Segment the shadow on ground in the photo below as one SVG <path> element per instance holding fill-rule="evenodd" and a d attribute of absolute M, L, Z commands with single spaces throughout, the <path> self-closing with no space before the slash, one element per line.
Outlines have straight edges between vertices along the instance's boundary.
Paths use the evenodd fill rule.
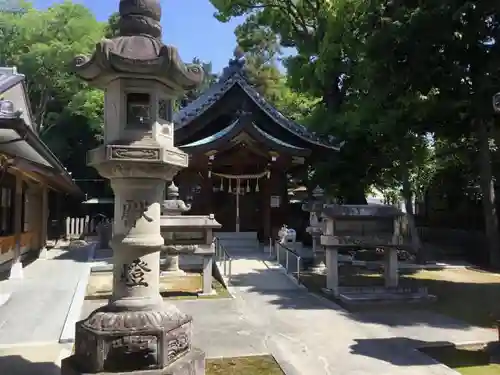
<path fill-rule="evenodd" d="M 64 250 L 60 254 L 53 258 L 55 259 L 64 260 L 72 260 L 76 262 L 87 263 L 88 261 L 88 248 L 90 244 L 86 243 L 87 244 L 83 244 L 71 245 L 67 246 L 58 248 L 58 250 Z"/>
<path fill-rule="evenodd" d="M 7 375 L 24 375 L 31 374 L 36 375 L 60 375 L 60 367 L 54 363 L 46 362 L 32 362 L 26 359 L 19 355 L 9 355 L 5 356 L 0 356 L 0 373 Z"/>
<path fill-rule="evenodd" d="M 357 339 L 355 344 L 350 346 L 350 354 L 365 356 L 389 363 L 396 366 L 428 366 L 437 363 L 434 359 L 424 354 L 416 349 L 429 345 L 428 342 L 406 338 L 395 337 L 391 338 Z M 444 341 L 443 343 L 435 343 L 439 345 L 453 345 Z"/>
<path fill-rule="evenodd" d="M 23 268 L 24 268 L 31 264 L 36 260 L 38 259 L 38 252 L 29 252 L 28 255 L 23 258 L 22 262 Z M 10 267 L 5 267 L 5 269 L 0 270 L 0 281 L 3 281 L 8 279 L 10 274 Z"/>
<path fill-rule="evenodd" d="M 458 347 L 449 342 L 428 342 L 406 338 L 395 337 L 391 338 L 358 339 L 355 344 L 350 346 L 350 354 L 360 355 L 376 359 L 398 366 L 427 366 L 435 364 L 437 361 L 454 368 L 482 366 L 486 366 L 490 364 L 490 356 L 488 352 L 487 346 L 483 348 L 474 348 Z"/>
<path fill-rule="evenodd" d="M 435 303 L 420 304 L 410 303 L 401 303 L 386 305 L 371 305 L 360 310 L 347 311 L 344 307 L 333 301 L 329 303 L 313 296 L 306 291 L 297 289 L 296 285 L 283 275 L 277 284 L 276 270 L 270 269 L 264 269 L 245 274 L 234 275 L 231 280 L 232 286 L 244 288 L 249 292 L 264 295 L 269 303 L 283 309 L 331 309 L 339 311 L 360 322 L 385 325 L 391 327 L 413 327 L 424 326 L 464 330 L 477 327 L 493 328 L 496 322 L 496 317 L 500 315 L 500 306 L 497 302 L 500 298 L 500 278 L 498 283 L 482 283 L 456 282 L 441 280 L 402 279 L 401 285 L 410 285 L 414 287 L 426 286 L 431 294 L 437 295 L 438 299 Z M 357 275 L 341 279 L 341 285 L 348 286 L 374 286 L 374 277 L 366 275 Z M 308 280 L 307 274 L 302 274 L 301 281 L 313 292 L 318 295 L 322 294 L 321 290 L 325 285 L 325 276 L 321 278 L 321 282 Z M 383 279 L 375 282 L 383 286 Z"/>

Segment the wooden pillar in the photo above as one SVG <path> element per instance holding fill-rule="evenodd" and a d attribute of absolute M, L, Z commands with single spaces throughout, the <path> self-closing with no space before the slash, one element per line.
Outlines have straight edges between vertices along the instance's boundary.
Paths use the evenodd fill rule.
<path fill-rule="evenodd" d="M 20 174 L 16 174 L 16 181 L 14 199 L 14 224 L 13 222 L 15 245 L 9 279 L 23 279 L 23 271 L 21 255 L 21 245 L 22 223 L 23 199 L 22 188 L 23 180 Z"/>
<path fill-rule="evenodd" d="M 263 241 L 266 245 L 272 235 L 272 229 L 271 210 L 270 206 L 271 188 L 270 190 L 271 184 L 271 179 L 266 178 L 261 181 L 263 181 L 262 192 L 261 190 L 262 198 L 262 211 L 263 219 L 262 223 L 263 223 Z"/>
<path fill-rule="evenodd" d="M 48 190 L 47 186 L 43 186 L 42 188 L 41 201 L 42 199 L 40 218 L 40 234 L 39 232 L 40 238 L 40 258 L 46 258 L 47 252 L 46 244 L 47 242 L 48 220 L 49 203 L 48 198 Z"/>
<path fill-rule="evenodd" d="M 211 177 L 209 177 L 208 171 L 207 171 L 203 179 L 202 190 L 203 199 L 205 200 L 205 210 L 204 214 L 208 215 L 210 214 L 214 214 L 213 199 L 213 182 Z"/>

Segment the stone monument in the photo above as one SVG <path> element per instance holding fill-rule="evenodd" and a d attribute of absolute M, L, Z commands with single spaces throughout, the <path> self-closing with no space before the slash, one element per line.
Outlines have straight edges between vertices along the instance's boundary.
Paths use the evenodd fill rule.
<path fill-rule="evenodd" d="M 171 216 L 179 215 L 183 213 L 187 212 L 191 209 L 191 205 L 187 204 L 182 200 L 179 199 L 179 190 L 177 186 L 175 186 L 173 180 L 167 189 L 167 200 L 163 201 L 161 213 L 162 215 Z M 171 253 L 167 255 L 167 268 L 165 271 L 166 274 L 171 275 L 185 275 L 185 272 L 179 268 L 179 253 Z M 168 240 L 173 240 L 174 234 L 173 232 L 168 232 L 163 235 Z"/>
<path fill-rule="evenodd" d="M 405 300 L 414 302 L 435 299 L 429 295 L 426 288 L 401 288 L 399 284 L 398 249 L 411 249 L 411 245 L 403 235 L 402 228 L 402 220 L 404 213 L 395 207 L 386 205 L 371 204 L 363 205 L 350 205 L 324 204 L 321 214 L 324 222 L 324 231 L 320 238 L 321 243 L 326 249 L 326 265 L 327 269 L 326 282 L 326 291 L 346 303 L 384 302 Z M 339 285 L 339 251 L 343 248 L 354 248 L 361 249 L 383 249 L 385 254 L 384 271 L 384 287 L 352 287 Z"/>
<path fill-rule="evenodd" d="M 192 318 L 178 310 L 175 306 L 164 302 L 159 293 L 160 248 L 165 244 L 160 231 L 160 211 L 164 196 L 165 180 L 170 181 L 178 171 L 188 165 L 188 155 L 174 147 L 172 116 L 172 99 L 185 91 L 197 87 L 203 80 L 203 70 L 197 66 L 187 66 L 182 63 L 176 48 L 164 45 L 161 40 L 162 31 L 160 26 L 161 8 L 158 0 L 121 0 L 119 6 L 119 33 L 117 37 L 101 41 L 90 58 L 82 57 L 75 58 L 75 72 L 91 85 L 105 90 L 105 110 L 104 145 L 89 152 L 89 165 L 94 166 L 103 177 L 110 179 L 115 196 L 113 235 L 110 244 L 113 250 L 113 294 L 107 305 L 94 311 L 86 319 L 76 323 L 75 351 L 73 355 L 63 360 L 61 367 L 62 374 L 204 374 L 205 355 L 202 351 L 191 347 Z"/>

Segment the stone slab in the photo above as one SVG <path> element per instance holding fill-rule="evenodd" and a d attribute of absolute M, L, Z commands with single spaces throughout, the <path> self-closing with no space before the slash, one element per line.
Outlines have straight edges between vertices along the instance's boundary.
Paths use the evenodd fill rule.
<path fill-rule="evenodd" d="M 375 293 L 371 294 L 367 293 L 353 294 L 339 294 L 339 300 L 348 305 L 350 304 L 373 303 L 386 303 L 407 302 L 411 303 L 420 302 L 429 302 L 433 301 L 437 298 L 432 295 L 428 295 L 416 293 L 410 293 L 406 294 L 398 293 Z"/>
<path fill-rule="evenodd" d="M 12 292 L 9 301 L 0 307 L 0 345 L 6 346 L 15 344 L 39 342 L 58 342 L 77 284 L 87 261 L 87 249 L 77 249 L 69 250 L 62 248 L 55 248 L 48 251 L 48 259 L 34 261 L 24 268 L 25 279 L 21 281 L 6 280 L 0 282 L 0 290 L 6 284 L 5 289 Z"/>
<path fill-rule="evenodd" d="M 99 243 L 93 243 L 88 246 L 87 264 L 84 268 L 80 278 L 76 286 L 66 318 L 59 339 L 59 343 L 67 343 L 74 342 L 75 334 L 75 323 L 79 320 L 84 301 L 91 268 L 91 262 L 94 257 L 95 250 L 98 244 Z"/>
<path fill-rule="evenodd" d="M 102 372 L 95 374 L 81 372 L 75 367 L 74 360 L 74 356 L 72 356 L 62 360 L 61 365 L 61 375 L 205 375 L 205 354 L 201 349 L 193 348 L 190 352 L 170 365 L 163 369 L 157 370 L 147 370 L 127 372 Z"/>

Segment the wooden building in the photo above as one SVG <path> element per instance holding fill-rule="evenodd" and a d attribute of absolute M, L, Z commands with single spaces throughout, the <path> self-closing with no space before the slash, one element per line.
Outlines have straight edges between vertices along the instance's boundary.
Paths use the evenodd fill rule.
<path fill-rule="evenodd" d="M 49 192 L 79 196 L 83 195 L 62 164 L 40 139 L 34 126 L 23 75 L 17 73 L 15 68 L 0 68 L 0 265 L 11 267 L 11 277 L 22 277 L 21 259 L 31 251 L 38 252 L 45 248 L 49 213 Z"/>
<path fill-rule="evenodd" d="M 245 74 L 244 59 L 233 59 L 224 71 L 219 81 L 211 86 L 199 97 L 174 115 L 176 145 L 190 155 L 190 166 L 176 177 L 182 198 L 192 202 L 192 214 L 213 214 L 222 225 L 222 232 L 257 232 L 261 241 L 266 241 L 284 224 L 288 222 L 289 207 L 288 186 L 288 173 L 299 168 L 306 168 L 312 157 L 324 157 L 325 153 L 338 151 L 340 146 L 333 138 L 326 140 L 312 133 L 302 126 L 287 118 L 261 96 L 249 82 Z"/>

